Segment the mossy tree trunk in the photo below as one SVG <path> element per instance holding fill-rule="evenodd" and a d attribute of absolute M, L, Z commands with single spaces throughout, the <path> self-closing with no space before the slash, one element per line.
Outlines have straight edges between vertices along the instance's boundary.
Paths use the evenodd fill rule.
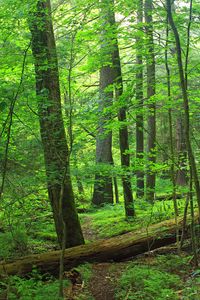
<path fill-rule="evenodd" d="M 148 229 L 146 228 L 124 234 L 84 245 L 74 247 L 70 249 L 66 249 L 63 256 L 65 270 L 66 270 L 85 262 L 93 262 L 118 261 L 144 253 L 163 246 L 173 244 L 176 240 L 176 233 L 177 227 L 173 219 L 149 226 Z M 8 262 L 4 261 L 0 263 L 0 275 L 13 275 L 18 274 L 22 275 L 32 271 L 32 267 L 36 267 L 41 271 L 45 273 L 57 274 L 59 265 L 60 251 L 52 251 L 45 253 L 32 255 L 20 258 L 19 260 Z M 178 228 L 181 234 L 183 218 L 178 218 Z M 187 225 L 187 231 L 190 226 L 191 225 Z M 195 215 L 195 221 L 197 219 Z"/>
<path fill-rule="evenodd" d="M 37 1 L 34 12 L 30 12 L 29 20 L 29 24 L 32 36 L 32 50 L 34 58 L 35 68 L 36 88 L 36 92 L 38 104 L 38 111 L 40 126 L 41 137 L 43 146 L 49 198 L 51 203 L 56 230 L 60 246 L 62 245 L 63 237 L 63 221 L 66 229 L 65 235 L 66 237 L 65 244 L 65 248 L 85 243 L 83 237 L 78 217 L 75 206 L 72 185 L 70 176 L 69 159 L 69 153 L 62 116 L 61 103 L 61 99 L 59 83 L 59 78 L 56 48 L 52 23 L 51 14 L 51 9 L 50 0 Z M 61 201 L 61 210 L 60 207 L 60 199 Z"/>

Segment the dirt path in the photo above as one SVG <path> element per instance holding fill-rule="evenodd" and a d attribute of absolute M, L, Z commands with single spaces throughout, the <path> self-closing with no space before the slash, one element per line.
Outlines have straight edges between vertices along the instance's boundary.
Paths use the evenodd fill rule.
<path fill-rule="evenodd" d="M 82 229 L 84 237 L 84 239 L 90 241 L 90 242 L 95 241 L 99 239 L 97 232 L 92 228 L 92 218 L 88 216 L 84 218 L 84 221 L 82 225 Z"/>
<path fill-rule="evenodd" d="M 100 264 L 94 264 L 93 267 L 93 273 L 92 277 L 90 281 L 89 288 L 91 292 L 91 293 L 95 300 L 114 300 L 114 294 L 115 288 L 113 280 L 110 269 L 112 265 L 112 264 L 107 263 L 104 263 Z"/>

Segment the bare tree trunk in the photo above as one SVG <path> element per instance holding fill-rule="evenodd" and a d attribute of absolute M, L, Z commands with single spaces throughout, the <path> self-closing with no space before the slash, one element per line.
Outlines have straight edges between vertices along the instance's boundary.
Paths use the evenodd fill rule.
<path fill-rule="evenodd" d="M 138 32 L 136 32 L 136 68 L 137 66 L 136 73 L 136 93 L 137 111 L 139 111 L 136 116 L 136 156 L 138 168 L 136 172 L 136 194 L 138 198 L 144 197 L 144 163 L 143 159 L 144 157 L 144 134 L 143 127 L 144 127 L 143 108 L 143 60 L 141 52 L 141 48 L 143 44 L 142 38 L 141 37 L 141 33 L 143 21 L 143 0 L 138 0 L 137 14 L 137 18 Z"/>
<path fill-rule="evenodd" d="M 154 165 L 156 161 L 156 155 L 155 151 L 156 145 L 156 108 L 155 99 L 151 99 L 155 94 L 155 56 L 154 52 L 153 29 L 153 17 L 152 19 L 153 1 L 151 0 L 145 0 L 145 21 L 146 25 L 147 45 L 146 44 L 148 54 L 147 55 L 147 98 L 150 102 L 148 105 L 149 114 L 148 119 L 148 143 L 147 147 L 148 155 L 148 162 L 146 180 L 146 200 L 152 202 L 154 201 L 155 195 L 155 186 L 156 176 L 153 170 Z"/>
<path fill-rule="evenodd" d="M 36 92 L 38 103 L 38 110 L 40 125 L 41 137 L 44 150 L 44 155 L 46 171 L 49 198 L 51 203 L 56 230 L 60 246 L 62 247 L 63 237 L 63 221 L 65 225 L 65 248 L 85 243 L 83 237 L 78 217 L 75 206 L 70 174 L 69 163 L 69 153 L 62 116 L 58 68 L 56 49 L 51 16 L 51 9 L 50 0 L 42 0 L 37 2 L 35 11 L 29 16 L 29 23 L 32 36 L 32 50 L 35 62 Z M 62 217 L 61 219 L 59 206 L 60 195 L 62 195 Z M 63 180 L 66 173 L 66 180 Z"/>

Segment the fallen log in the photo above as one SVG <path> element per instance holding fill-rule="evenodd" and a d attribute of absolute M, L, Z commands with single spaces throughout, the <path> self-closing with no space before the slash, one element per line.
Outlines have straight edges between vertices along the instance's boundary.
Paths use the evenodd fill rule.
<path fill-rule="evenodd" d="M 169 220 L 156 224 L 155 224 L 141 230 L 131 232 L 104 240 L 100 240 L 84 245 L 74 247 L 65 250 L 64 263 L 65 271 L 84 262 L 103 262 L 112 260 L 115 261 L 119 261 L 126 258 L 135 256 L 142 253 L 164 246 L 174 243 L 176 240 L 176 228 L 174 220 Z M 0 275 L 23 275 L 31 272 L 33 267 L 35 267 L 42 272 L 48 272 L 56 275 L 59 267 L 60 250 L 23 257 L 15 261 L 4 262 L 0 262 Z M 183 218 L 179 216 L 178 226 L 181 232 Z"/>
<path fill-rule="evenodd" d="M 166 201 L 173 200 L 173 194 L 163 194 L 165 195 L 156 196 L 156 199 L 154 200 L 159 201 Z M 176 195 L 176 199 L 179 200 L 184 198 L 184 194 L 181 194 L 177 193 Z"/>

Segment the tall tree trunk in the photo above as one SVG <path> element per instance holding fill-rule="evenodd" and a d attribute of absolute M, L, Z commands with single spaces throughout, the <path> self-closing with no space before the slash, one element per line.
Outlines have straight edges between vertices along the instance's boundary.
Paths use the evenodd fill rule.
<path fill-rule="evenodd" d="M 182 92 L 183 102 L 185 115 L 184 113 L 185 120 L 184 118 L 185 136 L 188 156 L 190 167 L 192 172 L 192 176 L 194 181 L 195 187 L 198 206 L 199 212 L 199 219 L 200 217 L 200 190 L 199 179 L 195 160 L 191 143 L 190 138 L 190 123 L 189 106 L 189 102 L 187 90 L 187 84 L 184 72 L 182 58 L 181 44 L 179 34 L 173 18 L 171 6 L 171 0 L 166 0 L 166 4 L 169 21 L 169 23 L 173 31 L 175 39 L 176 46 L 177 62 L 179 73 L 180 84 Z"/>
<path fill-rule="evenodd" d="M 109 2 L 109 0 L 105 0 L 100 3 L 101 9 L 100 16 L 102 20 L 102 27 L 104 28 L 101 33 L 101 54 L 104 60 L 101 67 L 100 72 L 100 83 L 99 90 L 100 88 L 99 105 L 99 118 L 98 131 L 96 139 L 96 164 L 100 167 L 105 164 L 112 165 L 112 131 L 106 127 L 111 119 L 111 109 L 113 98 L 113 90 L 112 92 L 113 78 L 112 58 L 111 49 L 111 40 L 109 36 L 109 21 L 111 12 Z M 95 176 L 94 191 L 93 196 L 92 203 L 96 205 L 100 205 L 104 203 L 113 203 L 113 195 L 112 176 L 108 175 L 104 175 L 100 174 L 102 172 L 98 172 Z"/>
<path fill-rule="evenodd" d="M 127 122 L 126 111 L 127 110 L 123 99 L 123 102 L 119 109 L 118 114 L 118 119 L 120 123 L 119 136 L 120 151 L 121 161 L 121 165 L 123 169 L 122 181 L 123 189 L 124 200 L 125 210 L 126 217 L 131 217 L 135 215 L 134 207 L 132 190 L 131 183 L 131 178 L 129 172 L 130 165 L 129 142 L 129 138 Z M 115 90 L 115 94 L 116 100 L 120 102 L 120 98 L 123 94 L 123 84 L 121 67 L 119 50 L 118 43 L 117 32 L 117 28 L 115 19 L 114 4 L 114 0 L 109 0 L 110 4 L 110 17 L 109 21 L 110 23 L 110 27 L 112 31 L 112 48 L 111 48 L 113 67 L 113 81 Z"/>
<path fill-rule="evenodd" d="M 145 20 L 146 26 L 147 46 L 146 44 L 147 50 L 147 98 L 149 101 L 148 108 L 149 112 L 148 121 L 148 143 L 147 147 L 148 155 L 148 162 L 146 180 L 146 199 L 151 202 L 155 201 L 154 200 L 155 194 L 155 186 L 156 176 L 153 168 L 156 161 L 156 155 L 155 151 L 156 143 L 156 108 L 155 99 L 152 98 L 155 94 L 155 56 L 154 52 L 153 29 L 153 17 L 152 19 L 153 1 L 151 0 L 145 0 Z"/>
<path fill-rule="evenodd" d="M 136 116 L 136 155 L 137 163 L 138 167 L 136 173 L 136 194 L 138 198 L 144 197 L 144 163 L 143 159 L 144 155 L 144 133 L 143 129 L 144 125 L 143 112 L 143 60 L 141 50 L 143 44 L 141 36 L 142 25 L 143 21 L 143 0 L 138 0 L 137 5 L 137 21 L 138 29 L 136 33 L 136 95 L 137 109 L 139 112 Z"/>
<path fill-rule="evenodd" d="M 170 169 L 172 186 L 173 186 L 172 196 L 174 207 L 174 214 L 176 226 L 177 226 L 176 231 L 176 237 L 178 252 L 180 249 L 179 237 L 178 220 L 178 208 L 176 194 L 176 187 L 175 168 L 175 157 L 174 153 L 173 134 L 172 111 L 171 106 L 168 110 L 169 126 L 170 147 L 171 162 L 169 163 L 171 164 Z M 167 76 L 167 89 L 168 101 L 172 100 L 171 99 L 171 74 L 168 62 L 168 45 L 169 31 L 169 27 L 168 16 L 167 19 L 166 37 L 165 54 L 165 64 Z"/>
<path fill-rule="evenodd" d="M 176 170 L 176 175 L 175 182 L 176 180 L 176 185 L 181 186 L 186 186 L 187 184 L 187 172 L 186 168 L 187 162 L 187 150 L 185 138 L 184 121 L 184 116 L 182 112 L 183 111 L 178 110 L 177 112 L 176 129 L 176 144 L 175 144 L 177 155 L 177 162 L 179 166 L 177 172 Z M 176 51 L 175 47 L 172 47 L 171 52 L 173 56 L 176 56 Z M 174 2 L 172 5 L 172 11 L 175 15 L 176 12 Z M 183 105 L 181 105 L 181 110 L 184 110 Z M 180 84 L 178 84 L 179 86 L 180 88 Z"/>
<path fill-rule="evenodd" d="M 59 243 L 62 247 L 63 237 L 63 232 L 65 237 L 65 248 L 85 243 L 83 237 L 78 217 L 75 206 L 70 174 L 69 163 L 69 153 L 62 116 L 58 68 L 56 49 L 51 16 L 51 9 L 50 0 L 42 0 L 37 2 L 34 12 L 30 14 L 29 23 L 32 36 L 32 50 L 35 62 L 36 92 L 38 103 L 38 110 L 40 125 L 41 137 L 44 150 L 44 155 L 46 171 L 49 198 L 51 203 L 55 225 Z M 60 199 L 62 206 L 62 210 L 60 213 Z M 65 227 L 65 233 L 63 229 Z"/>
<path fill-rule="evenodd" d="M 126 107 L 124 104 L 120 108 L 118 114 L 118 119 L 121 123 L 119 131 L 120 154 L 121 156 L 121 165 L 123 169 L 122 181 L 125 209 L 125 213 L 127 217 L 131 217 L 135 215 L 134 206 L 133 196 L 131 184 L 131 178 L 129 169 L 130 167 L 129 141 L 129 139 L 126 113 Z M 117 35 L 115 38 L 113 57 L 114 76 L 115 90 L 116 100 L 119 101 L 123 93 L 123 82 L 122 78 L 120 58 L 118 44 Z M 113 11 L 113 18 L 115 26 L 115 17 Z"/>
<path fill-rule="evenodd" d="M 184 128 L 184 120 L 181 114 L 177 119 L 176 124 L 176 147 L 178 158 L 179 169 L 177 170 L 176 179 L 176 184 L 182 186 L 188 185 L 187 184 L 187 169 L 186 171 L 187 152 L 185 139 Z"/>

